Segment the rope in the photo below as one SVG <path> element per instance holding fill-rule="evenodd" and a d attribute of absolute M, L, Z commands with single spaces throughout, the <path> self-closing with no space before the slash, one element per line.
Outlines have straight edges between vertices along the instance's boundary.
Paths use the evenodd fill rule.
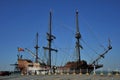
<path fill-rule="evenodd" d="M 97 40 L 95 41 L 99 44 L 100 48 L 101 46 L 104 50 L 105 48 L 101 43 L 99 40 L 98 36 L 95 35 L 95 34 L 90 27 L 90 23 L 89 25 L 86 20 L 82 18 L 81 18 L 86 24 L 88 26 L 86 26 L 91 34 L 95 37 L 93 38 Z"/>
<path fill-rule="evenodd" d="M 89 48 L 98 55 L 101 55 L 99 54 L 98 54 L 96 50 L 94 50 L 91 46 L 87 46 L 89 45 L 82 39 L 80 40 Z"/>

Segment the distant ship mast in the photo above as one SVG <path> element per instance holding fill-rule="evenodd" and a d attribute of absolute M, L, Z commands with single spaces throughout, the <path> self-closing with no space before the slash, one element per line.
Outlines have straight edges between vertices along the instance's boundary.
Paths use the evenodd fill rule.
<path fill-rule="evenodd" d="M 35 62 L 38 63 L 38 47 L 39 49 L 38 42 L 38 32 L 36 35 L 36 46 L 34 47 L 36 50 L 36 55 Z"/>
<path fill-rule="evenodd" d="M 75 45 L 76 49 L 76 52 L 78 56 L 77 60 L 78 60 L 79 63 L 81 61 L 80 52 L 80 48 L 82 48 L 82 46 L 80 44 L 81 35 L 79 31 L 78 16 L 78 9 L 76 12 L 76 32 L 75 36 L 76 40 L 76 47 Z"/>
<path fill-rule="evenodd" d="M 52 14 L 50 10 L 50 16 L 49 29 L 49 33 L 47 33 L 48 39 L 47 38 L 48 42 L 48 47 L 43 47 L 43 48 L 48 50 L 49 51 L 48 55 L 49 53 L 49 61 L 48 59 L 49 63 L 48 61 L 48 66 L 51 67 L 51 51 L 56 51 L 57 53 L 58 50 L 51 48 L 52 39 L 53 40 L 57 38 L 53 35 L 52 34 L 51 24 L 52 20 Z"/>

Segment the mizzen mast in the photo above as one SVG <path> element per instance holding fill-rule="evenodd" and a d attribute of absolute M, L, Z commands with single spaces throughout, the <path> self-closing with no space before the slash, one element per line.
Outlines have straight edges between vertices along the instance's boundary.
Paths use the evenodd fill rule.
<path fill-rule="evenodd" d="M 52 19 L 52 12 L 50 10 L 50 17 L 49 28 L 49 32 L 47 33 L 48 39 L 47 38 L 48 42 L 48 47 L 43 47 L 43 48 L 48 50 L 49 51 L 48 56 L 49 54 L 49 59 L 48 62 L 49 60 L 48 65 L 49 66 L 51 67 L 51 51 L 56 51 L 57 53 L 58 50 L 51 48 L 52 39 L 53 40 L 57 38 L 53 35 L 52 34 L 52 25 L 51 27 L 52 23 L 51 25 Z"/>
<path fill-rule="evenodd" d="M 79 63 L 81 61 L 80 52 L 80 48 L 82 48 L 82 46 L 80 44 L 81 35 L 79 31 L 78 16 L 78 9 L 76 12 L 76 32 L 75 36 L 76 40 L 76 47 L 75 45 L 76 49 L 76 52 L 78 56 L 77 59 Z"/>

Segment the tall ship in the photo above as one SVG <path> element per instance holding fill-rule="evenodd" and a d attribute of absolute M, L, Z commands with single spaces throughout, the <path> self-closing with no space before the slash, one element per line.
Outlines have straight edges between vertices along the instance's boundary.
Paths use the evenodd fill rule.
<path fill-rule="evenodd" d="M 52 28 L 51 24 L 52 20 L 52 14 L 50 10 L 49 30 L 47 34 L 48 47 L 47 45 L 47 47 L 43 47 L 43 49 L 48 50 L 48 58 L 49 56 L 47 63 L 46 63 L 41 59 L 38 57 L 38 51 L 39 47 L 38 42 L 38 32 L 36 35 L 36 46 L 34 48 L 36 49 L 36 53 L 34 53 L 30 50 L 28 48 L 22 49 L 23 48 L 18 48 L 18 51 L 22 51 L 26 50 L 30 53 L 35 57 L 35 62 L 34 62 L 31 60 L 27 59 L 23 59 L 22 57 L 23 56 L 19 54 L 18 57 L 17 64 L 15 64 L 17 69 L 20 70 L 21 74 L 25 75 L 26 74 L 39 74 L 43 73 L 43 74 L 54 73 L 62 72 L 63 73 L 73 73 L 71 72 L 79 73 L 83 73 L 83 74 L 87 73 L 91 73 L 93 70 L 98 69 L 103 67 L 103 64 L 99 64 L 98 61 L 102 58 L 104 58 L 105 54 L 112 49 L 112 47 L 110 43 L 110 39 L 109 42 L 107 49 L 101 54 L 92 62 L 89 65 L 86 60 L 82 60 L 81 57 L 81 56 L 80 52 L 83 47 L 82 46 L 80 43 L 81 39 L 81 36 L 78 23 L 78 11 L 76 11 L 76 34 L 75 32 L 76 44 L 75 42 L 76 54 L 79 55 L 75 57 L 78 58 L 74 61 L 70 61 L 66 62 L 66 64 L 62 66 L 58 66 L 54 65 L 56 66 L 51 65 L 51 55 L 52 51 L 58 52 L 58 50 L 57 49 L 53 49 L 51 46 L 53 45 L 51 44 L 54 39 L 55 39 L 57 38 L 53 35 L 52 34 Z"/>
<path fill-rule="evenodd" d="M 112 47 L 110 43 L 110 39 L 109 42 L 107 49 L 103 52 L 103 53 L 98 56 L 98 58 L 97 58 L 92 62 L 89 64 L 88 65 L 87 61 L 83 60 L 81 60 L 80 50 L 83 48 L 81 44 L 80 45 L 81 35 L 79 30 L 78 19 L 78 11 L 76 11 L 76 33 L 75 34 L 76 42 L 75 46 L 76 50 L 76 54 L 79 56 L 75 57 L 78 59 L 76 61 L 68 62 L 66 63 L 64 67 L 67 71 L 71 72 L 72 70 L 72 73 L 74 69 L 74 72 L 79 73 L 83 73 L 83 74 L 87 73 L 91 73 L 92 71 L 96 69 L 104 67 L 103 66 L 103 64 L 98 64 L 98 61 L 102 58 L 104 58 L 105 54 L 109 52 L 107 51 L 109 51 L 113 48 Z"/>

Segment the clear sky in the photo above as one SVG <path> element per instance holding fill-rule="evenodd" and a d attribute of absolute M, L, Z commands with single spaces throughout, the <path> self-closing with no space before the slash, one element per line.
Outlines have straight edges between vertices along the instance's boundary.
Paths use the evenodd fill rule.
<path fill-rule="evenodd" d="M 120 69 L 120 60 L 119 62 L 120 54 L 120 47 L 119 43 L 120 39 L 119 35 L 120 35 L 120 0 L 0 0 L 0 70 L 11 70 L 14 68 L 9 65 L 16 62 L 17 60 L 17 53 L 18 55 L 17 47 L 28 48 L 32 51 L 35 52 L 34 45 L 35 47 L 35 36 L 38 31 L 39 35 L 39 44 L 40 48 L 39 51 L 39 55 L 43 60 L 44 53 L 43 46 L 47 46 L 46 33 L 48 31 L 49 21 L 49 14 L 50 8 L 52 11 L 52 16 L 53 14 L 52 21 L 52 32 L 56 37 L 57 38 L 53 41 L 52 48 L 56 48 L 60 51 L 57 53 L 53 52 L 52 55 L 52 64 L 55 65 L 63 65 L 69 60 L 70 60 L 74 59 L 76 54 L 72 54 L 75 53 L 75 26 L 76 28 L 75 19 L 75 13 L 77 9 L 79 12 L 79 22 L 80 32 L 82 36 L 82 40 L 81 43 L 84 49 L 82 50 L 81 51 L 81 58 L 89 63 L 90 63 L 95 59 L 97 58 L 98 54 L 101 54 L 107 46 L 108 42 L 108 37 L 109 39 L 110 37 L 113 48 L 108 54 L 106 54 L 105 58 L 100 60 L 100 63 L 104 65 L 103 69 L 109 69 L 113 70 L 116 69 Z M 24 52 L 19 53 L 22 54 L 24 58 L 26 58 L 34 60 L 32 56 L 29 54 L 30 53 L 26 51 Z"/>

